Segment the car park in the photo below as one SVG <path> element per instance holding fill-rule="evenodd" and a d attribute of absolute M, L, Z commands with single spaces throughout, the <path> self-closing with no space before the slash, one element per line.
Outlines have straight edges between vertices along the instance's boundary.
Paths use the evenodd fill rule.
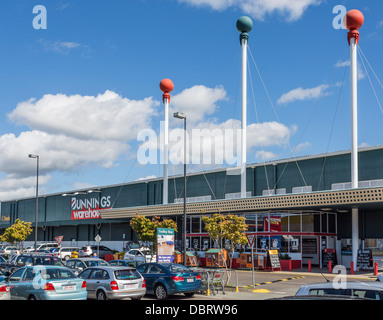
<path fill-rule="evenodd" d="M 118 251 L 114 250 L 113 250 L 105 246 L 99 245 L 101 246 L 93 245 L 85 245 L 87 246 L 83 246 L 79 251 L 79 257 L 91 257 L 95 254 L 99 257 L 103 259 L 105 258 L 105 255 L 112 255 L 116 253 Z"/>
<path fill-rule="evenodd" d="M 364 282 L 360 281 L 348 281 L 341 285 L 336 285 L 332 282 L 315 283 L 311 284 L 302 285 L 296 294 L 297 297 L 302 296 L 314 296 L 329 297 L 334 295 L 338 296 L 349 297 L 356 297 L 362 299 L 383 300 L 383 284 L 379 282 L 367 281 Z"/>
<path fill-rule="evenodd" d="M 90 267 L 86 269 L 79 274 L 79 277 L 86 281 L 87 285 L 88 298 L 100 300 L 118 299 L 129 298 L 136 300 L 140 299 L 146 294 L 146 287 L 145 280 L 135 268 L 112 266 L 101 266 L 97 267 Z"/>
<path fill-rule="evenodd" d="M 13 273 L 6 279 L 6 282 L 10 287 L 11 300 L 87 300 L 86 282 L 83 279 L 79 278 L 68 268 L 61 266 L 45 266 L 39 265 L 37 266 L 28 266 L 20 268 Z"/>
<path fill-rule="evenodd" d="M 155 295 L 157 299 L 166 299 L 170 295 L 178 293 L 184 293 L 187 297 L 191 297 L 200 290 L 202 285 L 201 276 L 187 267 L 179 264 L 171 263 L 146 263 L 137 267 L 137 269 L 145 279 L 147 292 Z"/>
<path fill-rule="evenodd" d="M 150 250 L 136 249 L 132 249 L 127 252 L 126 252 L 124 256 L 124 260 L 137 260 L 145 262 L 143 263 L 156 262 L 156 255 L 151 252 Z"/>
<path fill-rule="evenodd" d="M 75 259 L 70 259 L 66 261 L 65 266 L 73 270 L 75 274 L 78 274 L 84 270 L 89 267 L 100 266 L 108 266 L 108 264 L 105 260 L 98 258 L 73 258 Z"/>
<path fill-rule="evenodd" d="M 77 252 L 81 249 L 78 247 L 59 247 L 52 250 L 52 254 L 57 257 L 64 261 L 65 261 L 71 258 L 72 252 Z"/>
<path fill-rule="evenodd" d="M 18 255 L 14 261 L 15 262 L 9 263 L 7 264 L 5 268 L 4 272 L 6 275 L 10 275 L 12 273 L 16 270 L 22 267 L 27 266 L 42 265 L 46 266 L 48 265 L 63 266 L 63 264 L 60 259 L 57 258 L 50 255 L 42 254 L 30 253 L 32 254 L 26 254 Z"/>

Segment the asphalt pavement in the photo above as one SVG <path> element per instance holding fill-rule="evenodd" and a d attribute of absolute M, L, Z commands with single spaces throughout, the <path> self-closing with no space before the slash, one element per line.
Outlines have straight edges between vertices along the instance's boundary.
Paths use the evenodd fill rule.
<path fill-rule="evenodd" d="M 349 270 L 334 268 L 331 274 L 328 269 L 322 269 L 313 267 L 309 273 L 307 269 L 296 269 L 292 271 L 254 271 L 254 281 L 252 270 L 242 270 L 232 271 L 228 283 L 223 292 L 222 290 L 215 291 L 210 289 L 209 295 L 203 294 L 196 295 L 193 299 L 206 300 L 265 300 L 275 298 L 280 298 L 288 296 L 294 296 L 300 287 L 305 284 L 332 281 L 376 281 L 377 278 L 372 271 L 356 271 L 352 275 Z"/>

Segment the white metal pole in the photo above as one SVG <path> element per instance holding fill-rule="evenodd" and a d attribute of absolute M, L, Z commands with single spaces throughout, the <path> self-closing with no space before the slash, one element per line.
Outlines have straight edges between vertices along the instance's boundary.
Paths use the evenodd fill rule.
<path fill-rule="evenodd" d="M 351 142 L 352 146 L 351 155 L 351 176 L 352 188 L 358 188 L 358 141 L 357 114 L 357 46 L 355 38 L 350 38 L 350 55 L 351 63 L 350 61 L 351 77 L 351 131 Z"/>
<path fill-rule="evenodd" d="M 241 198 L 246 198 L 246 169 L 247 155 L 246 151 L 247 131 L 247 40 L 244 36 L 241 41 L 242 49 L 242 119 L 241 142 Z"/>
<path fill-rule="evenodd" d="M 169 102 L 167 98 L 164 98 L 164 108 L 165 106 L 164 115 L 164 171 L 163 176 L 164 174 L 163 189 L 163 204 L 168 204 L 168 146 L 169 136 L 168 132 L 169 122 Z"/>
<path fill-rule="evenodd" d="M 350 40 L 350 60 L 351 78 L 351 142 L 352 146 L 351 151 L 351 180 L 352 188 L 354 189 L 358 188 L 358 139 L 357 132 L 358 134 L 357 117 L 357 45 L 356 40 L 353 36 Z M 359 246 L 359 236 L 358 213 L 358 208 L 352 208 L 352 259 L 355 271 L 357 268 L 357 257 Z"/>

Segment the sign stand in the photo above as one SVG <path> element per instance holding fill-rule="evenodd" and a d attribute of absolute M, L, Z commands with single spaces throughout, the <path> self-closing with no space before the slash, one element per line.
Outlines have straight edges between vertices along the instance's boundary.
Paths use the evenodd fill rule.
<path fill-rule="evenodd" d="M 271 271 L 275 271 L 275 269 L 280 269 L 277 271 L 282 271 L 280 263 L 278 250 L 267 250 L 267 268 L 273 270 Z"/>
<path fill-rule="evenodd" d="M 251 253 L 252 271 L 252 280 L 253 288 L 255 288 L 255 282 L 254 265 L 254 256 L 253 247 L 255 236 L 255 234 L 246 234 L 248 241 L 248 243 L 251 248 Z"/>

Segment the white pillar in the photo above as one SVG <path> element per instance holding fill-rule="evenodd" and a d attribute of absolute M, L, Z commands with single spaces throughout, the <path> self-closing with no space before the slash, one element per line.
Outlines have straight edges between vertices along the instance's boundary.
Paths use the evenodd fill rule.
<path fill-rule="evenodd" d="M 244 36 L 241 41 L 242 49 L 242 119 L 241 142 L 241 198 L 246 198 L 246 169 L 247 155 L 246 151 L 247 133 L 247 40 Z"/>
<path fill-rule="evenodd" d="M 168 132 L 169 122 L 169 102 L 167 98 L 165 98 L 164 101 L 164 132 L 164 168 L 163 177 L 164 175 L 163 184 L 163 204 L 168 204 L 168 146 L 169 136 Z"/>

